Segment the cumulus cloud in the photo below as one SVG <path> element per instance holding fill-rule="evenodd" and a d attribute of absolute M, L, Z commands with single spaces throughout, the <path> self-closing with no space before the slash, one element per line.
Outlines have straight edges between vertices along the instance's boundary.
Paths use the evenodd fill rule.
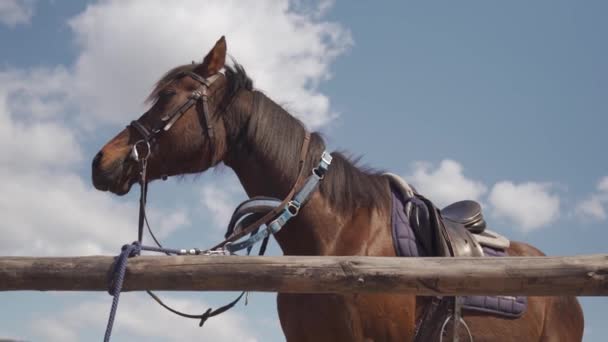
<path fill-rule="evenodd" d="M 352 44 L 349 32 L 337 24 L 322 19 L 333 2 L 303 3 L 275 0 L 248 2 L 224 1 L 183 1 L 176 4 L 163 1 L 121 1 L 109 0 L 90 5 L 69 22 L 79 50 L 76 62 L 72 65 L 43 68 L 0 70 L 0 176 L 11 181 L 0 184 L 0 190 L 5 196 L 0 201 L 0 213 L 6 223 L 3 233 L 7 236 L 0 244 L 6 254 L 52 255 L 114 253 L 117 241 L 130 241 L 134 230 L 136 205 L 95 191 L 79 174 L 83 161 L 88 169 L 88 163 L 81 146 L 90 137 L 80 133 L 83 127 L 127 122 L 143 110 L 141 103 L 154 81 L 164 72 L 173 66 L 201 59 L 219 36 L 226 34 L 230 52 L 246 67 L 258 86 L 279 102 L 284 103 L 313 128 L 323 125 L 334 117 L 327 97 L 318 90 L 318 84 L 329 77 L 331 62 Z M 238 188 L 227 181 L 226 186 L 208 185 L 201 191 L 201 201 L 218 226 L 225 227 L 237 199 Z M 187 211 L 162 208 L 157 216 L 160 238 L 188 223 Z M 1 16 L 11 8 L 19 8 L 31 15 L 31 1 L 13 2 L 0 4 Z"/>
<path fill-rule="evenodd" d="M 600 221 L 606 220 L 608 217 L 608 175 L 599 181 L 596 187 L 596 191 L 586 199 L 577 204 L 575 212 L 578 216 L 584 219 L 590 219 Z"/>
<path fill-rule="evenodd" d="M 592 195 L 591 197 L 582 201 L 577 205 L 576 210 L 577 215 L 583 218 L 589 218 L 600 221 L 604 220 L 608 217 L 605 209 L 603 204 L 607 201 L 596 195 Z"/>
<path fill-rule="evenodd" d="M 239 202 L 247 198 L 246 194 L 238 182 L 238 179 L 234 176 L 224 176 L 223 178 L 212 183 L 204 184 L 200 193 L 200 203 L 218 230 L 225 230 L 230 220 L 232 214 Z"/>
<path fill-rule="evenodd" d="M 0 2 L 0 23 L 12 28 L 20 24 L 25 24 L 29 23 L 33 15 L 34 9 L 34 0 L 4 0 Z"/>
<path fill-rule="evenodd" d="M 494 215 L 500 218 L 506 219 L 514 223 L 517 229 L 527 232 L 543 227 L 555 221 L 559 216 L 560 199 L 558 195 L 552 192 L 551 186 L 548 184 L 529 182 L 518 184 L 508 181 L 501 181 L 494 185 L 488 197 Z"/>
<path fill-rule="evenodd" d="M 201 60 L 219 37 L 225 34 L 228 44 L 228 52 L 244 65 L 258 86 L 279 103 L 286 104 L 293 113 L 314 129 L 325 124 L 337 115 L 330 108 L 328 97 L 318 89 L 319 83 L 330 77 L 330 64 L 352 44 L 350 33 L 338 24 L 322 20 L 322 16 L 332 2 L 324 1 L 305 6 L 297 5 L 286 0 L 236 1 L 215 0 L 209 1 L 187 0 L 178 2 L 156 1 L 126 1 L 110 0 L 91 5 L 82 13 L 70 21 L 80 53 L 73 69 L 74 85 L 72 94 L 83 110 L 84 115 L 91 116 L 103 122 L 124 123 L 142 111 L 142 102 L 154 83 L 164 72 L 177 65 Z"/>
<path fill-rule="evenodd" d="M 413 171 L 410 175 L 405 177 L 417 190 L 439 206 L 445 206 L 457 201 L 466 199 L 479 200 L 487 190 L 486 186 L 481 182 L 470 179 L 464 176 L 464 168 L 460 163 L 447 159 L 440 162 L 438 167 L 434 170 L 432 164 L 425 162 L 418 162 L 414 164 Z"/>
<path fill-rule="evenodd" d="M 62 68 L 56 69 L 39 69 L 27 71 L 7 70 L 0 72 L 0 147 L 0 164 L 6 168 L 19 169 L 50 167 L 66 167 L 82 160 L 82 153 L 76 138 L 72 132 L 57 115 L 64 108 L 63 101 L 58 98 L 63 90 L 61 85 L 66 79 L 66 74 Z"/>
<path fill-rule="evenodd" d="M 608 176 L 607 176 L 605 177 L 604 177 L 598 182 L 597 189 L 600 192 L 608 193 Z"/>
<path fill-rule="evenodd" d="M 12 172 L 0 168 L 0 178 L 12 180 L 8 182 L 0 182 L 0 215 L 3 220 L 3 237 L 0 241 L 0 248 L 4 254 L 23 255 L 71 255 L 116 254 L 120 244 L 135 240 L 137 206 L 133 203 L 123 203 L 113 198 L 109 194 L 96 191 L 78 176 L 70 173 L 57 173 L 36 171 L 24 172 Z M 150 219 L 158 223 L 158 236 L 162 238 L 188 223 L 186 212 L 180 209 L 172 210 L 165 208 L 150 210 L 151 215 Z"/>
<path fill-rule="evenodd" d="M 204 329 L 200 329 L 195 321 L 182 318 L 169 313 L 151 300 L 143 298 L 143 294 L 130 294 L 122 294 L 113 332 L 113 336 L 116 340 L 135 341 L 143 340 L 148 341 L 178 341 L 197 340 L 230 341 L 257 341 L 246 319 L 239 314 L 232 312 L 227 312 L 210 320 L 205 323 Z M 106 322 L 110 303 L 106 300 L 93 300 L 81 302 L 78 306 L 72 306 L 51 316 L 41 317 L 32 322 L 31 327 L 33 334 L 41 340 L 52 342 L 57 341 L 65 342 L 90 340 L 90 331 L 98 331 L 101 335 Z M 198 300 L 187 300 L 174 296 L 165 296 L 165 300 L 177 309 L 186 312 L 198 312 L 209 305 Z"/>
<path fill-rule="evenodd" d="M 426 162 L 418 162 L 413 164 L 413 170 L 410 175 L 405 177 L 418 191 L 437 205 L 442 207 L 454 202 L 466 199 L 475 200 L 487 204 L 487 214 L 491 213 L 495 217 L 514 225 L 516 229 L 526 232 L 543 227 L 555 221 L 559 216 L 560 199 L 549 184 L 530 182 L 515 184 L 510 181 L 501 181 L 493 185 L 490 192 L 484 183 L 464 176 L 464 167 L 457 161 L 447 159 L 442 161 L 435 168 L 433 164 Z M 592 210 L 590 206 L 587 210 Z"/>
<path fill-rule="evenodd" d="M 69 87 L 72 77 L 68 69 L 63 66 L 57 66 L 55 67 L 37 67 L 26 70 L 20 69 L 7 69 L 0 71 L 0 92 L 4 94 L 11 94 L 5 101 L 7 107 L 13 115 L 22 119 L 26 118 L 32 120 L 47 120 L 59 116 L 63 116 L 68 110 Z"/>
<path fill-rule="evenodd" d="M 93 189 L 88 180 L 83 180 L 75 171 L 84 159 L 75 130 L 66 126 L 62 112 L 63 105 L 52 106 L 57 100 L 56 94 L 66 76 L 62 69 L 26 71 L 12 70 L 0 72 L 0 160 L 0 178 L 10 181 L 0 182 L 0 215 L 4 222 L 0 244 L 3 254 L 44 255 L 69 255 L 115 253 L 118 245 L 134 240 L 137 207 L 132 203 L 125 203 Z M 185 210 L 171 210 L 164 209 L 155 211 L 150 218 L 158 222 L 160 236 L 166 236 L 188 222 Z"/>

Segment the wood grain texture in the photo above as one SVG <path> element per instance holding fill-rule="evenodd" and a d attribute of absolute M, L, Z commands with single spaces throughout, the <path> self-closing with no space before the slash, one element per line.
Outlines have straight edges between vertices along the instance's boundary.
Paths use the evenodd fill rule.
<path fill-rule="evenodd" d="M 556 295 L 608 296 L 608 254 L 596 255 L 561 257 L 448 258 L 339 257 L 284 256 L 278 257 L 201 256 L 140 256 L 129 260 L 124 287 L 124 291 L 154 290 L 197 291 L 238 291 L 242 290 L 299 293 L 329 293 L 384 292 L 423 295 L 525 295 L 551 296 Z M 43 258 L 25 257 L 0 257 L 0 291 L 25 290 L 54 291 L 106 291 L 114 257 L 108 256 L 91 256 L 85 257 Z"/>

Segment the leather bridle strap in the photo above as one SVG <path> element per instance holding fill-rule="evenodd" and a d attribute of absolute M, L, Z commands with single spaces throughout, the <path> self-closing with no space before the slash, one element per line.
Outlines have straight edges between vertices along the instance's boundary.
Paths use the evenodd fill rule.
<path fill-rule="evenodd" d="M 138 132 L 144 139 L 146 141 L 150 141 L 153 135 L 145 126 L 138 121 L 137 120 L 133 120 L 130 125 L 131 127 L 135 128 Z"/>
<path fill-rule="evenodd" d="M 202 103 L 202 113 L 197 111 L 202 122 L 203 129 L 209 140 L 210 148 L 210 154 L 212 157 L 214 150 L 214 133 L 212 123 L 210 117 L 208 99 L 209 93 L 209 89 L 213 82 L 219 78 L 222 74 L 218 73 L 206 79 L 193 72 L 190 72 L 185 74 L 200 83 L 200 86 L 191 93 L 186 101 L 178 107 L 163 116 L 151 127 L 147 127 L 137 120 L 132 121 L 129 126 L 134 128 L 141 136 L 144 141 L 150 144 L 155 142 L 157 135 L 164 131 L 168 131 L 182 116 L 188 110 L 200 100 Z"/>
<path fill-rule="evenodd" d="M 212 139 L 214 136 L 213 126 L 211 125 L 211 121 L 209 116 L 208 99 L 208 90 L 215 78 L 208 80 L 192 72 L 191 71 L 188 75 L 199 82 L 204 86 L 201 92 L 202 97 L 203 111 L 203 118 L 205 122 L 206 127 L 206 131 L 209 139 Z M 217 74 L 211 77 L 219 75 Z"/>
<path fill-rule="evenodd" d="M 181 116 L 202 98 L 202 118 L 204 122 L 204 129 L 209 140 L 210 152 L 210 161 L 213 165 L 214 159 L 214 154 L 213 127 L 211 123 L 209 115 L 208 96 L 208 90 L 211 85 L 221 74 L 219 73 L 212 76 L 208 79 L 204 78 L 190 71 L 187 75 L 200 83 L 200 86 L 190 94 L 187 101 L 167 114 L 163 115 L 160 120 L 150 129 L 136 119 L 129 124 L 141 135 L 142 139 L 136 142 L 133 147 L 132 156 L 136 161 L 140 163 L 140 185 L 141 187 L 139 203 L 140 207 L 138 225 L 138 241 L 142 243 L 145 217 L 145 209 L 147 198 L 147 160 L 151 152 L 151 145 L 155 142 L 157 135 L 164 131 L 168 131 Z M 144 145 L 146 148 L 145 154 L 140 157 L 139 145 Z"/>
<path fill-rule="evenodd" d="M 298 176 L 291 189 L 281 203 L 271 211 L 246 227 L 230 236 L 210 249 L 213 250 L 224 247 L 227 244 L 235 241 L 252 232 L 257 229 L 260 225 L 265 224 L 280 214 L 283 209 L 293 198 L 296 192 L 301 185 L 304 179 L 304 167 L 310 143 L 310 133 L 306 130 L 300 153 Z"/>

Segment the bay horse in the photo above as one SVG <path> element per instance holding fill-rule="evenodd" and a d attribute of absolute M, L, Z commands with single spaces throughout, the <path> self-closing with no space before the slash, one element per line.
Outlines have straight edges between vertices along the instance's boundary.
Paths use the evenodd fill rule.
<path fill-rule="evenodd" d="M 254 90 L 252 82 L 240 64 L 226 65 L 226 42 L 223 36 L 199 64 L 195 63 L 179 66 L 167 72 L 157 83 L 148 100 L 152 102 L 151 108 L 137 120 L 138 125 L 131 124 L 107 143 L 92 160 L 92 182 L 97 189 L 124 196 L 139 179 L 138 164 L 131 156 L 135 144 L 142 139 L 148 129 L 167 119 L 167 114 L 180 112 L 177 118 L 171 118 L 170 130 L 158 130 L 155 144 L 142 153 L 149 153 L 147 173 L 148 181 L 171 176 L 204 172 L 222 162 L 234 171 L 248 196 L 269 196 L 282 199 L 290 190 L 298 173 L 298 157 L 307 131 L 302 123 L 260 91 Z M 333 161 L 325 178 L 296 218 L 275 236 L 284 255 L 369 256 L 396 256 L 391 229 L 391 199 L 388 179 L 379 172 L 359 167 L 339 152 L 332 152 Z M 381 294 L 288 294 L 278 293 L 277 302 L 281 326 L 287 341 L 413 341 L 415 325 L 427 302 L 422 298 L 409 295 Z M 529 297 L 527 312 L 518 319 L 507 319 L 484 314 L 463 313 L 476 341 L 581 341 L 584 327 L 582 311 L 576 297 Z M 323 138 L 317 133 L 311 133 L 303 168 L 312 170 L 325 148 Z M 529 244 L 513 242 L 506 252 L 512 256 L 542 256 L 542 252 Z M 202 82 L 219 74 L 209 86 L 205 101 L 191 100 Z"/>

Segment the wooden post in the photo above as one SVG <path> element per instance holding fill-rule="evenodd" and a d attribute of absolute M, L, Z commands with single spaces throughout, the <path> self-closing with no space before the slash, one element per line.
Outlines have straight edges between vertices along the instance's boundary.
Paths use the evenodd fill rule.
<path fill-rule="evenodd" d="M 533 295 L 549 296 L 562 295 L 608 296 L 608 254 L 562 257 L 449 258 L 340 257 L 305 257 L 293 256 L 271 257 L 207 256 L 140 256 L 129 260 L 124 289 L 128 291 L 144 290 L 207 291 L 238 291 L 242 290 L 301 293 L 322 293 L 387 292 L 417 295 Z M 109 256 L 91 256 L 87 257 L 43 258 L 25 257 L 0 257 L 0 291 L 22 290 L 59 291 L 107 291 L 108 281 L 114 258 Z"/>

